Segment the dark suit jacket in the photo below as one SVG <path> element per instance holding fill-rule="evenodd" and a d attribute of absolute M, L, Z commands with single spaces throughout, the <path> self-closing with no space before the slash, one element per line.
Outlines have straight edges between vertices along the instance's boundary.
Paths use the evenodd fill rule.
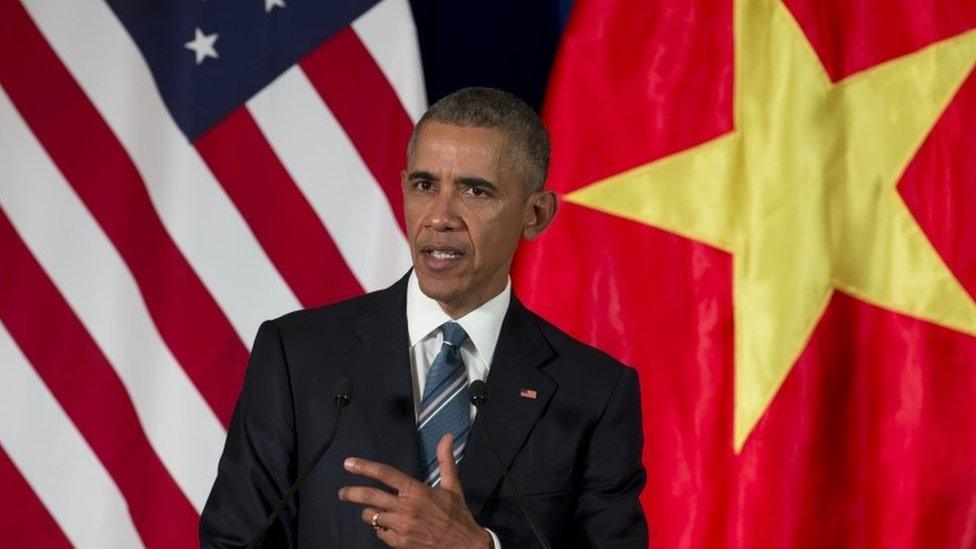
<path fill-rule="evenodd" d="M 419 478 L 419 459 L 405 313 L 406 276 L 390 288 L 327 307 L 296 312 L 263 324 L 257 335 L 241 396 L 234 412 L 216 481 L 201 518 L 200 534 L 203 547 L 243 547 L 280 497 L 325 439 L 331 423 L 333 388 L 340 377 L 348 377 L 354 389 L 351 403 L 344 411 L 334 443 L 267 537 L 267 547 L 382 547 L 371 528 L 360 520 L 360 505 L 340 502 L 336 494 L 341 486 L 371 484 L 367 479 L 346 473 L 341 464 L 346 457 L 356 456 L 387 463 Z M 513 296 L 502 327 L 487 381 L 486 429 L 553 547 L 648 547 L 647 526 L 637 498 L 646 480 L 641 460 L 642 435 L 637 374 L 595 349 L 579 343 L 528 310 Z M 506 549 L 537 546 L 528 526 L 522 518 L 481 435 L 479 425 L 474 425 L 459 469 L 468 506 L 479 524 L 493 529 Z M 537 399 L 519 396 L 522 389 L 536 390 Z"/>

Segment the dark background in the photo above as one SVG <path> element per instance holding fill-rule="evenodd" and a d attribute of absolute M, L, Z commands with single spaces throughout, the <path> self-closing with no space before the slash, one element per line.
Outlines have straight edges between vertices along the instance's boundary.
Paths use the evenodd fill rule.
<path fill-rule="evenodd" d="M 541 105 L 560 33 L 566 21 L 572 0 L 410 0 L 418 33 L 428 100 L 431 104 L 451 91 L 468 86 L 488 86 L 503 89 L 521 98 L 538 111 Z"/>

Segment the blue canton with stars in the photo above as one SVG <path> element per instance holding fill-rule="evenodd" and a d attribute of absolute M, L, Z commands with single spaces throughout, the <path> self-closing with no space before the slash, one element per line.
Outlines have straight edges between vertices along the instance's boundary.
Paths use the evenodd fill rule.
<path fill-rule="evenodd" d="M 109 4 L 137 44 L 152 71 L 158 89 L 171 114 L 188 139 L 195 140 L 328 38 L 344 28 L 378 2 L 373 0 L 109 0 Z"/>

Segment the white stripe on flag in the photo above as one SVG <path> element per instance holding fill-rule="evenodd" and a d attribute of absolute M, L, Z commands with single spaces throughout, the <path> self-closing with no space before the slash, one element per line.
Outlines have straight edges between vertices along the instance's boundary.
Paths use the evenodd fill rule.
<path fill-rule="evenodd" d="M 126 502 L 111 477 L 20 350 L 4 326 L 0 322 L 0 440 L 14 464 L 72 544 L 82 548 L 127 548 L 142 547 L 142 543 L 129 515 Z"/>
<path fill-rule="evenodd" d="M 382 0 L 352 23 L 353 28 L 384 74 L 393 87 L 402 105 L 415 124 L 427 107 L 427 102 L 416 30 L 408 0 Z"/>
<path fill-rule="evenodd" d="M 224 312 L 245 345 L 250 345 L 261 321 L 301 307 L 298 300 L 270 262 L 241 216 L 196 151 L 175 124 L 157 91 L 151 72 L 128 33 L 104 1 L 96 0 L 62 2 L 51 0 L 24 0 L 24 5 L 46 38 L 118 138 L 143 177 L 153 203 L 168 231 Z M 181 38 L 173 37 L 175 47 L 181 47 Z"/>
<path fill-rule="evenodd" d="M 387 287 L 405 273 L 411 262 L 406 242 L 385 195 L 337 120 L 322 100 L 300 67 L 293 66 L 248 102 L 248 108 L 270 145 L 329 232 L 350 269 L 367 292 Z"/>
<path fill-rule="evenodd" d="M 11 182 L 0 186 L 0 200 L 12 223 L 45 271 L 114 367 L 133 401 L 142 426 L 153 447 L 177 483 L 197 510 L 202 509 L 216 474 L 216 463 L 222 449 L 225 433 L 221 424 L 162 340 L 150 317 L 134 279 L 116 250 L 70 186 L 53 164 L 13 106 L 5 92 L 0 88 L 0 163 L 0 181 Z"/>

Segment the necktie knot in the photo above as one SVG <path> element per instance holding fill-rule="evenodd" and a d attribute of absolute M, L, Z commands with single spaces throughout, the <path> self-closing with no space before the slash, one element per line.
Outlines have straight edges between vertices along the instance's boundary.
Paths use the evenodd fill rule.
<path fill-rule="evenodd" d="M 448 344 L 455 347 L 460 347 L 468 337 L 468 335 L 461 325 L 455 322 L 446 322 L 440 327 L 443 337 L 443 341 Z"/>

